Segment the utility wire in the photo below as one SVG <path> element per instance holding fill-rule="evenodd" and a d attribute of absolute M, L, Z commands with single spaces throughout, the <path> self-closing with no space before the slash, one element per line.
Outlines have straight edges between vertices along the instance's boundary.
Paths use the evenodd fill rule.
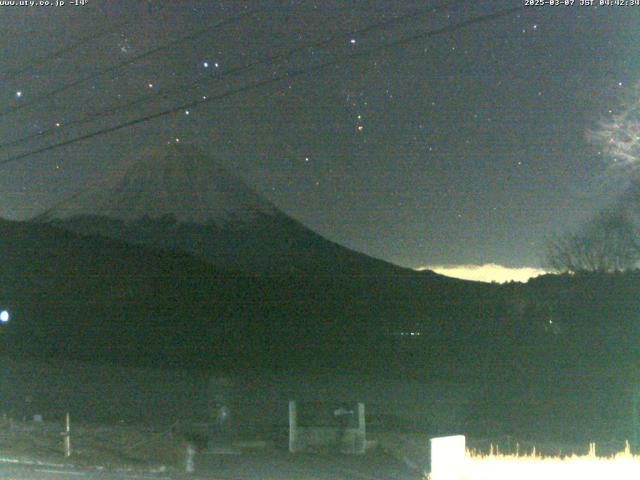
<path fill-rule="evenodd" d="M 34 105 L 44 100 L 48 100 L 61 93 L 98 78 L 104 75 L 126 67 L 162 51 L 168 50 L 181 43 L 194 40 L 215 30 L 226 25 L 234 23 L 254 15 L 262 9 L 256 9 L 221 21 L 211 26 L 161 45 L 135 56 L 127 60 L 105 68 L 99 69 L 95 72 L 82 78 L 64 85 L 45 94 L 36 97 L 31 100 L 0 111 L 0 117 Z"/>
<path fill-rule="evenodd" d="M 185 104 L 106 128 L 79 136 L 65 141 L 8 158 L 0 161 L 0 165 L 5 165 L 38 154 L 53 150 L 92 138 L 100 136 L 175 113 L 217 100 L 219 100 L 278 82 L 284 79 L 289 79 L 321 71 L 344 62 L 369 56 L 374 53 L 398 47 L 415 41 L 453 32 L 472 25 L 489 22 L 525 10 L 526 12 L 526 7 L 521 6 L 476 17 L 436 29 L 409 36 L 390 43 L 375 46 L 367 50 L 347 55 L 310 67 L 286 73 L 282 75 L 260 81 L 204 99 L 193 101 Z"/>
<path fill-rule="evenodd" d="M 131 102 L 100 112 L 83 117 L 77 121 L 65 122 L 66 127 L 88 123 L 98 118 L 110 116 L 120 111 L 129 109 L 134 106 L 151 101 L 159 97 L 168 98 L 171 94 L 183 91 L 206 80 L 220 80 L 229 75 L 240 73 L 260 64 L 269 63 L 281 58 L 285 58 L 301 51 L 324 46 L 340 37 L 349 38 L 367 33 L 375 29 L 384 28 L 400 22 L 409 18 L 416 18 L 427 13 L 436 13 L 442 10 L 448 9 L 457 4 L 467 3 L 469 0 L 453 0 L 447 4 L 441 4 L 426 8 L 416 9 L 400 16 L 394 17 L 388 20 L 369 25 L 357 30 L 335 34 L 324 40 L 296 47 L 292 49 L 251 62 L 241 67 L 233 68 L 213 77 L 208 76 L 166 91 L 157 92 L 151 95 L 144 96 Z M 48 210 L 34 217 L 32 221 L 38 221 L 45 217 L 51 211 L 59 206 L 80 196 L 95 186 L 91 184 L 62 200 Z M 0 145 L 0 148 L 15 145 L 31 139 L 60 132 L 60 128 L 56 128 Z M 332 19 L 326 19 L 324 24 Z"/>
<path fill-rule="evenodd" d="M 157 99 L 165 99 L 174 94 L 186 91 L 190 88 L 207 81 L 220 80 L 228 76 L 240 74 L 262 64 L 272 63 L 278 60 L 286 58 L 303 51 L 326 46 L 333 42 L 340 37 L 348 38 L 363 35 L 374 30 L 387 28 L 409 19 L 414 19 L 427 14 L 432 14 L 442 10 L 446 10 L 458 4 L 468 3 L 469 0 L 452 0 L 451 2 L 425 8 L 415 9 L 405 14 L 352 31 L 335 34 L 326 39 L 293 48 L 222 72 L 220 74 L 203 76 L 191 82 L 169 89 L 143 96 L 133 101 L 98 112 L 88 114 L 55 127 L 19 138 L 10 142 L 0 144 L 0 148 L 12 147 L 37 138 L 41 138 L 58 133 L 64 128 L 90 123 L 100 118 L 111 116 L 119 112 L 128 110 L 135 106 L 148 103 Z"/>
<path fill-rule="evenodd" d="M 7 81 L 13 80 L 19 76 L 28 72 L 33 69 L 47 64 L 62 57 L 67 54 L 74 51 L 66 46 L 56 51 L 50 53 L 39 58 L 32 62 L 26 67 L 0 75 L 0 80 Z M 117 23 L 101 32 L 95 33 L 80 38 L 73 41 L 84 46 L 84 45 L 90 42 L 94 42 L 104 37 L 112 34 L 123 27 L 133 22 L 138 17 L 130 17 L 123 21 L 118 23 Z"/>

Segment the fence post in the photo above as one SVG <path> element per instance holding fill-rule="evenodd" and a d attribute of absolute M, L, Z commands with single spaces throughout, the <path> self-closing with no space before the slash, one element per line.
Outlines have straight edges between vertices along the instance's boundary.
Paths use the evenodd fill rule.
<path fill-rule="evenodd" d="M 357 441 L 355 450 L 355 453 L 364 454 L 366 449 L 366 439 L 365 406 L 361 401 L 358 405 L 358 432 L 356 437 Z"/>
<path fill-rule="evenodd" d="M 633 391 L 632 404 L 632 410 L 633 446 L 636 452 L 640 449 L 640 389 L 640 385 L 636 385 Z"/>
<path fill-rule="evenodd" d="M 186 446 L 186 458 L 185 471 L 188 473 L 192 473 L 195 471 L 194 458 L 196 450 L 193 444 L 189 442 Z"/>
<path fill-rule="evenodd" d="M 64 455 L 66 457 L 70 457 L 72 452 L 71 451 L 71 443 L 70 420 L 70 413 L 66 413 L 65 430 L 63 433 Z"/>
<path fill-rule="evenodd" d="M 292 454 L 296 451 L 297 435 L 297 413 L 296 402 L 290 399 L 289 404 L 289 450 Z"/>

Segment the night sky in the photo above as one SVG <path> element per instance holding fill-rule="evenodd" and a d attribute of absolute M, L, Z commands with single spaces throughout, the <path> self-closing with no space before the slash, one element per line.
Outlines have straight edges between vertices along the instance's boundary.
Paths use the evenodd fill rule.
<path fill-rule="evenodd" d="M 26 219 L 106 175 L 140 147 L 178 141 L 202 147 L 287 213 L 328 238 L 349 247 L 406 267 L 494 263 L 507 266 L 539 266 L 546 237 L 578 224 L 603 205 L 614 200 L 625 187 L 625 176 L 612 169 L 605 151 L 587 140 L 587 133 L 625 106 L 640 75 L 640 7 L 570 7 L 528 7 L 503 17 L 380 50 L 377 46 L 491 13 L 524 5 L 522 1 L 366 1 L 161 2 L 89 0 L 86 6 L 0 8 L 0 160 L 156 112 L 278 76 L 282 80 L 147 122 L 0 166 L 0 217 Z M 92 114 L 167 91 L 171 94 L 89 122 L 79 122 Z M 244 71 L 224 72 L 335 36 L 332 41 Z M 286 78 L 285 73 L 312 67 L 335 58 L 345 59 L 332 67 Z M 349 33 L 402 16 L 401 20 L 357 34 Z M 170 46 L 135 61 L 136 56 L 171 42 Z M 371 55 L 348 59 L 343 56 L 371 50 Z M 57 134 L 36 137 L 37 131 L 57 130 Z M 110 68 L 128 60 L 130 65 Z"/>

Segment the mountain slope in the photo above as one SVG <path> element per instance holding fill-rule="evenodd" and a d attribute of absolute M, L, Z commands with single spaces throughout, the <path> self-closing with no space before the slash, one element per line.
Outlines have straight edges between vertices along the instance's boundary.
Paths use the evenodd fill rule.
<path fill-rule="evenodd" d="M 221 167 L 199 150 L 188 146 L 169 145 L 161 147 L 147 148 L 137 153 L 127 162 L 127 166 L 111 176 L 101 185 L 86 190 L 43 215 L 42 219 L 51 218 L 67 219 L 81 216 L 96 215 L 126 221 L 134 221 L 146 218 L 155 220 L 169 216 L 174 217 L 180 223 L 214 224 L 220 226 L 249 223 L 261 215 L 274 216 L 279 212 L 273 205 L 247 187 L 242 180 Z"/>
<path fill-rule="evenodd" d="M 310 358 L 325 364 L 350 364 L 355 357 L 385 363 L 393 352 L 394 334 L 404 331 L 419 331 L 429 338 L 469 337 L 480 327 L 482 317 L 473 298 L 487 287 L 438 276 L 432 272 L 418 272 L 401 268 L 348 249 L 325 239 L 279 211 L 201 152 L 188 147 L 174 145 L 158 150 L 147 150 L 99 187 L 90 189 L 46 212 L 38 221 L 84 235 L 110 238 L 170 252 L 185 252 L 221 269 L 251 275 L 252 284 L 236 290 L 239 294 L 229 304 L 233 314 L 229 324 L 236 337 L 229 343 L 242 350 L 244 358 L 261 358 L 264 363 L 279 363 L 289 357 L 289 364 L 308 363 Z M 370 356 L 372 344 L 381 350 L 376 358 Z"/>
<path fill-rule="evenodd" d="M 252 291 L 251 280 L 217 270 L 205 263 L 182 254 L 151 250 L 101 238 L 80 236 L 48 225 L 38 225 L 0 220 L 0 256 L 3 260 L 3 267 L 0 271 L 0 300 L 5 308 L 12 312 L 12 321 L 1 330 L 12 351 L 49 356 L 64 356 L 94 360 L 107 359 L 124 362 L 169 363 L 191 358 L 213 359 L 216 349 L 227 350 L 226 341 L 234 340 L 227 334 L 241 316 L 231 307 L 239 303 L 238 292 Z"/>
<path fill-rule="evenodd" d="M 222 168 L 212 159 L 199 150 L 186 146 L 171 145 L 142 151 L 129 162 L 129 166 L 111 177 L 101 185 L 87 190 L 47 211 L 35 220 L 55 224 L 79 233 L 104 236 L 153 247 L 188 252 L 223 268 L 249 272 L 334 274 L 383 275 L 413 274 L 409 271 L 343 247 L 320 236 L 280 211 L 267 200 L 251 190 L 238 178 Z"/>
<path fill-rule="evenodd" d="M 0 220 L 0 258 L 4 259 L 0 273 L 0 307 L 11 310 L 13 320 L 0 328 L 12 351 L 31 355 L 64 356 L 70 359 L 105 360 L 137 364 L 302 369 L 347 367 L 351 369 L 387 368 L 393 363 L 407 361 L 395 351 L 393 331 L 422 326 L 425 340 L 445 339 L 453 335 L 462 338 L 471 333 L 477 305 L 476 286 L 466 282 L 435 281 L 429 275 L 377 276 L 321 276 L 301 274 L 252 275 L 221 271 L 188 255 L 130 245 L 124 242 L 76 234 L 54 226 Z M 409 364 L 421 363 L 423 352 Z"/>
<path fill-rule="evenodd" d="M 626 397 L 630 386 L 638 385 L 640 326 L 640 273 L 546 276 L 522 285 L 485 285 L 421 275 L 380 276 L 282 274 L 273 276 L 226 273 L 187 255 L 135 246 L 103 238 L 79 235 L 45 224 L 0 221 L 0 308 L 10 309 L 13 321 L 0 327 L 4 348 L 13 353 L 98 362 L 105 361 L 141 365 L 260 370 L 277 368 L 302 373 L 314 370 L 360 372 L 426 379 L 431 375 L 458 381 L 483 379 L 488 396 L 471 407 L 467 429 L 480 435 L 515 434 L 527 439 L 538 433 L 574 434 L 578 424 L 588 440 L 596 432 L 609 432 L 621 425 L 619 438 L 629 438 Z M 420 331 L 420 336 L 393 336 L 394 329 Z M 501 429 L 486 431 L 486 421 Z"/>

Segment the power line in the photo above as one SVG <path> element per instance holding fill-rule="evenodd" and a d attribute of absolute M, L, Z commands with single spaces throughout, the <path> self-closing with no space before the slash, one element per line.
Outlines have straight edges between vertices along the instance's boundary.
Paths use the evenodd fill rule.
<path fill-rule="evenodd" d="M 74 50 L 64 46 L 63 48 L 41 57 L 30 63 L 30 65 L 24 68 L 2 74 L 0 77 L 3 81 L 8 81 L 13 80 L 17 77 L 28 72 L 33 69 L 49 63 L 60 58 Z M 117 23 L 101 32 L 91 34 L 75 40 L 76 43 L 84 45 L 90 42 L 94 42 L 102 38 L 111 34 L 137 19 L 136 17 L 131 17 L 121 22 Z"/>
<path fill-rule="evenodd" d="M 194 40 L 199 37 L 209 33 L 216 29 L 254 15 L 262 9 L 256 9 L 221 21 L 210 27 L 205 28 L 193 33 L 171 41 L 142 53 L 127 60 L 105 68 L 99 69 L 90 75 L 64 85 L 45 94 L 35 97 L 30 101 L 19 104 L 4 110 L 0 111 L 0 117 L 31 106 L 36 104 L 44 100 L 48 100 L 59 94 L 107 74 L 131 65 L 143 59 L 162 51 L 170 49 L 181 43 Z"/>
<path fill-rule="evenodd" d="M 321 71 L 349 60 L 356 60 L 378 52 L 401 46 L 415 41 L 453 32 L 472 25 L 492 21 L 527 9 L 522 6 L 480 16 L 443 27 L 407 37 L 389 43 L 376 46 L 364 51 L 351 54 L 310 67 L 260 81 L 204 99 L 198 100 L 103 129 L 89 133 L 52 145 L 1 160 L 0 165 L 5 165 L 12 162 L 69 145 L 153 120 L 164 116 L 182 111 L 208 103 L 278 82 L 284 79 L 289 79 L 315 72 Z"/>
<path fill-rule="evenodd" d="M 448 3 L 413 10 L 405 14 L 352 31 L 332 35 L 327 39 L 293 48 L 281 53 L 275 54 L 223 72 L 214 76 L 201 77 L 193 81 L 168 90 L 157 92 L 150 95 L 143 96 L 134 101 L 107 109 L 100 112 L 95 112 L 63 124 L 65 128 L 89 123 L 100 118 L 111 116 L 119 112 L 128 110 L 132 107 L 147 103 L 159 98 L 164 99 L 176 93 L 180 93 L 205 81 L 220 80 L 230 75 L 235 75 L 241 73 L 261 64 L 271 63 L 277 60 L 289 57 L 299 52 L 328 45 L 340 37 L 348 37 L 363 35 L 373 30 L 387 28 L 403 21 L 430 13 L 436 13 L 441 10 L 449 9 L 457 4 L 466 3 L 470 0 L 453 0 Z M 40 132 L 28 135 L 10 142 L 1 144 L 0 148 L 12 147 L 33 139 L 39 138 L 58 133 L 63 129 L 57 126 Z"/>

